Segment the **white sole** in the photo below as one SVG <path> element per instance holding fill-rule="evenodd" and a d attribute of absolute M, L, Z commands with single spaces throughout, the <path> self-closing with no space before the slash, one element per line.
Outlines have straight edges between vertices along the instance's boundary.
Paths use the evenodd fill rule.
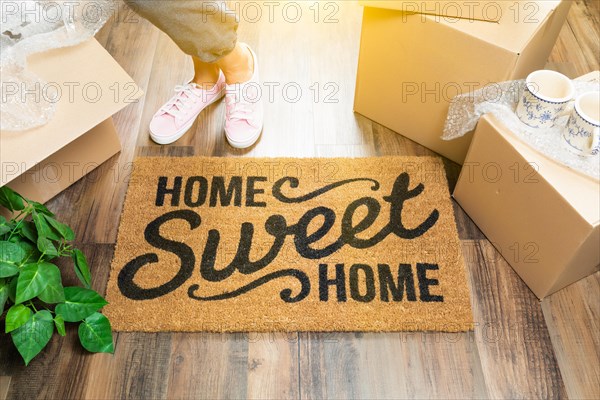
<path fill-rule="evenodd" d="M 222 93 L 204 107 L 200 112 L 190 119 L 189 123 L 182 127 L 178 130 L 172 135 L 168 136 L 158 136 L 153 133 L 150 128 L 150 136 L 151 140 L 160 145 L 166 145 L 174 143 L 187 133 L 187 132 L 193 125 L 199 115 L 209 106 L 220 100 L 224 98 L 226 91 L 223 89 Z"/>
<path fill-rule="evenodd" d="M 225 135 L 228 142 L 232 147 L 239 149 L 244 149 L 248 148 L 252 146 L 258 141 L 261 136 L 262 132 L 262 128 L 259 132 L 247 140 L 242 142 L 233 141 L 229 136 L 227 132 L 228 131 L 225 131 Z"/>

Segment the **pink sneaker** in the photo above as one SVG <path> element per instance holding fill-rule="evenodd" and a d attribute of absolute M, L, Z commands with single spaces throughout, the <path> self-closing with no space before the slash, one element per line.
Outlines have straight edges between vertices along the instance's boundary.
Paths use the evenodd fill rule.
<path fill-rule="evenodd" d="M 176 141 L 180 138 L 190 129 L 198 115 L 207 107 L 211 104 L 221 99 L 225 94 L 225 77 L 221 71 L 219 78 L 213 89 L 203 90 L 196 84 L 191 82 L 184 85 L 175 86 L 176 95 L 164 105 L 159 110 L 154 116 L 150 124 L 150 137 L 155 142 L 163 145 L 172 143 Z"/>
<path fill-rule="evenodd" d="M 248 81 L 240 84 L 226 85 L 226 120 L 225 129 L 226 137 L 231 146 L 242 149 L 249 147 L 256 143 L 262 133 L 263 125 L 263 107 L 259 82 L 258 64 L 256 55 L 247 44 L 239 43 L 247 47 L 253 57 L 254 65 L 254 70 L 252 78 Z"/>

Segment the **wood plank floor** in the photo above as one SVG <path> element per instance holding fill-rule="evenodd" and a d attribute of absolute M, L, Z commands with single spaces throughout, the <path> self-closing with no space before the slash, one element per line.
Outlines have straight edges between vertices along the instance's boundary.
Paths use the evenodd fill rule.
<path fill-rule="evenodd" d="M 128 333 L 116 334 L 116 355 L 89 355 L 78 346 L 75 330 L 71 329 L 66 338 L 53 338 L 48 348 L 26 369 L 6 335 L 0 335 L 0 399 L 111 399 L 116 398 L 139 399 L 293 399 L 508 398 L 547 398 L 600 399 L 600 276 L 599 272 L 539 302 L 457 204 L 454 209 L 468 269 L 476 328 L 473 332 L 454 334 L 436 333 L 236 334 L 172 333 L 154 334 Z M 331 157 L 335 156 L 432 155 L 431 151 L 351 111 L 352 106 L 362 10 L 355 1 L 320 3 L 319 23 L 314 21 L 313 2 L 300 2 L 304 16 L 297 24 L 285 22 L 278 7 L 271 23 L 266 7 L 257 23 L 249 8 L 240 28 L 240 39 L 251 44 L 258 53 L 264 82 L 295 83 L 304 91 L 298 103 L 286 102 L 280 89 L 275 90 L 274 99 L 266 104 L 265 132 L 258 145 L 244 152 L 228 147 L 223 135 L 224 103 L 209 106 L 186 136 L 171 147 L 156 146 L 148 139 L 147 127 L 153 113 L 171 95 L 173 86 L 192 76 L 192 64 L 167 37 L 144 20 L 121 11 L 96 37 L 147 93 L 143 99 L 114 116 L 123 145 L 123 152 L 50 202 L 49 206 L 74 228 L 94 270 L 94 288 L 105 290 L 131 160 L 136 156 L 167 155 Z M 573 77 L 598 69 L 600 8 L 598 0 L 576 0 L 549 61 L 551 67 Z M 451 187 L 456 183 L 460 166 L 445 162 Z M 334 11 L 337 23 L 323 23 L 324 17 Z M 331 93 L 338 102 L 323 101 Z M 320 90 L 318 102 L 311 87 Z"/>

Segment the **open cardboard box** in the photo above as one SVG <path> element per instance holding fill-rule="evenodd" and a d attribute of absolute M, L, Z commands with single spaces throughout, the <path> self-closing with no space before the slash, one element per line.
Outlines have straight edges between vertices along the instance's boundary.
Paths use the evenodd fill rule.
<path fill-rule="evenodd" d="M 111 116 L 139 98 L 143 94 L 131 78 L 94 38 L 76 46 L 53 50 L 31 56 L 28 61 L 30 69 L 48 83 L 47 88 L 59 89 L 59 96 L 54 117 L 46 125 L 23 132 L 0 131 L 0 186 L 6 185 L 26 197 L 39 202 L 47 201 L 120 151 L 121 147 Z"/>
<path fill-rule="evenodd" d="M 541 299 L 596 271 L 600 262 L 600 182 L 551 160 L 524 143 L 492 115 L 488 114 L 480 119 L 453 196 L 456 200 L 501 254 L 537 296 Z M 579 79 L 600 81 L 600 73 L 596 72 Z"/>
<path fill-rule="evenodd" d="M 363 20 L 354 108 L 355 111 L 459 163 L 463 162 L 473 134 L 448 142 L 441 139 L 443 129 L 450 101 L 455 95 L 479 89 L 491 83 L 524 78 L 532 71 L 543 68 L 567 16 L 571 4 L 570 0 L 514 1 L 394 1 L 365 0 L 358 2 L 365 6 Z"/>

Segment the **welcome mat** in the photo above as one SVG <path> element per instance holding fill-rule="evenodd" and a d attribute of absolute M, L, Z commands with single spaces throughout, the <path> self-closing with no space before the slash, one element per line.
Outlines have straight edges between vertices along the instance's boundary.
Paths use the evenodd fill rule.
<path fill-rule="evenodd" d="M 427 157 L 387 157 L 358 159 L 148 158 L 137 159 L 131 176 L 108 286 L 106 313 L 116 331 L 209 331 L 213 332 L 258 331 L 393 331 L 417 330 L 462 331 L 472 329 L 472 313 L 463 260 L 443 165 L 440 159 Z"/>

